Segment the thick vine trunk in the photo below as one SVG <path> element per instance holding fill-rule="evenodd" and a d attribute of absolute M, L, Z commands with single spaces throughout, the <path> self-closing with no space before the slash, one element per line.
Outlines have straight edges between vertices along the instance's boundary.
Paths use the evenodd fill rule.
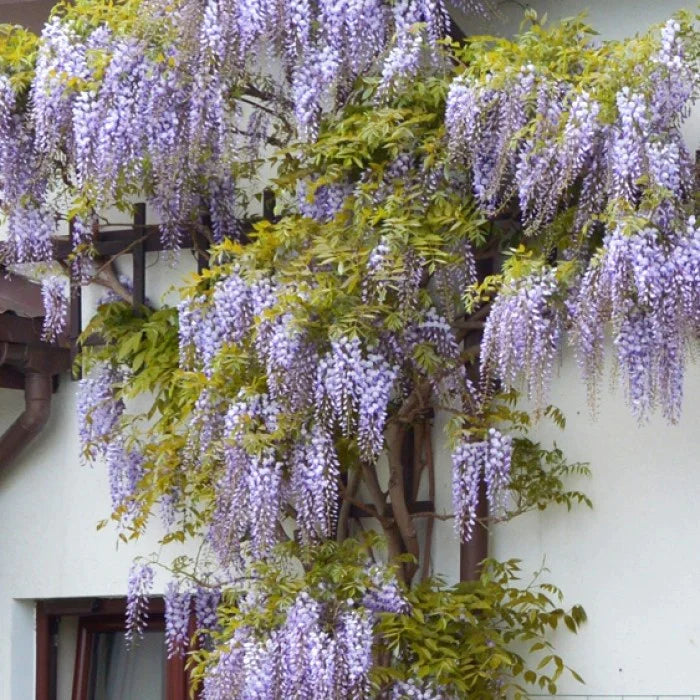
<path fill-rule="evenodd" d="M 406 562 L 403 566 L 404 581 L 409 585 L 417 570 L 420 554 L 418 537 L 414 523 L 408 508 L 405 490 L 404 467 L 402 456 L 402 449 L 408 426 L 395 422 L 390 422 L 387 426 L 385 433 L 389 467 L 389 493 L 395 522 L 400 534 L 406 552 L 415 558 L 415 562 Z"/>
<path fill-rule="evenodd" d="M 369 492 L 373 504 L 377 512 L 381 517 L 380 523 L 387 541 L 388 554 L 389 560 L 394 559 L 403 552 L 403 544 L 401 535 L 398 527 L 394 519 L 388 517 L 388 509 L 385 495 L 380 486 L 377 475 L 375 466 L 371 464 L 363 463 L 363 472 L 364 482 Z"/>

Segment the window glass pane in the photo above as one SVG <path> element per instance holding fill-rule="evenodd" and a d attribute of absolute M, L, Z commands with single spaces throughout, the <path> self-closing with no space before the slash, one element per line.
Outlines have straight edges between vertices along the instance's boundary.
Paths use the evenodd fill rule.
<path fill-rule="evenodd" d="M 165 668 L 166 662 L 163 632 L 154 631 L 145 633 L 143 638 L 129 648 L 126 641 L 124 632 L 102 632 L 94 634 L 94 643 L 90 673 L 89 700 L 125 700 L 130 698 L 142 700 L 165 700 Z"/>

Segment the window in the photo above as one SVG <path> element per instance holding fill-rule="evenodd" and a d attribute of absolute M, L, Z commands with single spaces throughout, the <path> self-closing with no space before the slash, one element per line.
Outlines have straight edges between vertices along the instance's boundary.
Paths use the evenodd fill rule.
<path fill-rule="evenodd" d="M 183 659 L 177 658 L 168 660 L 164 643 L 163 599 L 152 599 L 149 608 L 149 625 L 143 639 L 129 649 L 125 636 L 125 617 L 126 601 L 122 599 L 45 600 L 37 604 L 37 661 L 36 700 L 182 700 L 188 697 L 187 679 Z"/>

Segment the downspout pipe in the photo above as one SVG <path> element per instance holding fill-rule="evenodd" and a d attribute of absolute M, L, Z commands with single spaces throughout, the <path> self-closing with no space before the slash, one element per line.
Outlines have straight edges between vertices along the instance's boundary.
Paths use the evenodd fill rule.
<path fill-rule="evenodd" d="M 46 424 L 50 416 L 51 400 L 53 389 L 53 379 L 51 375 L 27 370 L 24 381 L 25 409 L 22 413 L 0 438 L 0 469 L 7 467 L 18 454 L 36 437 Z M 4 348 L 0 346 L 0 357 Z"/>

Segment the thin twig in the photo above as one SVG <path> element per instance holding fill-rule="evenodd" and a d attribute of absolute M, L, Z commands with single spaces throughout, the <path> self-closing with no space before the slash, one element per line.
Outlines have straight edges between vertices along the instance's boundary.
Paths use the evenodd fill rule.
<path fill-rule="evenodd" d="M 138 238 L 131 242 L 123 249 L 120 252 L 109 258 L 107 260 L 103 266 L 97 269 L 95 276 L 99 275 L 106 268 L 112 264 L 122 255 L 128 252 L 149 238 L 150 234 L 149 232 L 143 236 Z"/>

